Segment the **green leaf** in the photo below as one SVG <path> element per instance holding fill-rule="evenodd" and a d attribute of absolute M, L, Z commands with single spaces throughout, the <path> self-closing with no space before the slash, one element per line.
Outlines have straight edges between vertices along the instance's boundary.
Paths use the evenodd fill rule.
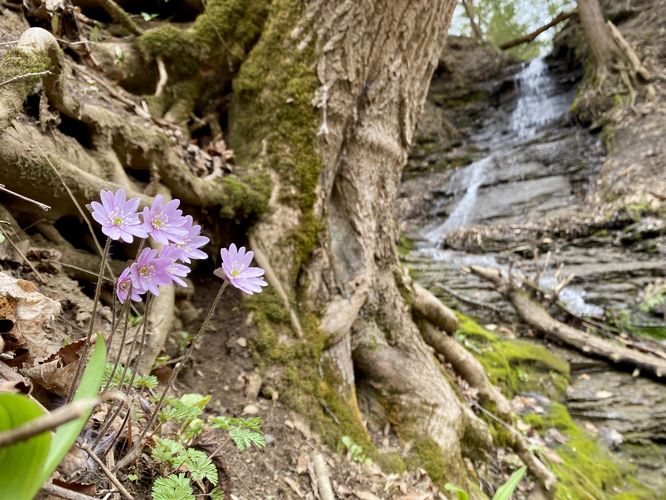
<path fill-rule="evenodd" d="M 183 472 L 177 475 L 173 474 L 165 478 L 159 478 L 155 480 L 152 489 L 152 496 L 153 500 L 194 500 L 195 498 L 191 484 L 189 480 Z"/>
<path fill-rule="evenodd" d="M 156 444 L 151 453 L 151 457 L 156 461 L 168 464 L 174 467 L 182 463 L 182 459 L 180 457 L 186 452 L 184 446 L 180 443 L 174 440 L 167 438 L 158 438 L 156 440 Z"/>
<path fill-rule="evenodd" d="M 31 500 L 41 485 L 40 476 L 49 451 L 51 440 L 51 432 L 45 432 L 26 440 L 0 449 L 0 499 Z M 34 419 L 44 415 L 43 410 L 34 402 L 25 396 L 16 394 L 4 393 L 0 395 L 0 432 L 18 427 Z"/>
<path fill-rule="evenodd" d="M 49 454 L 40 479 L 35 486 L 35 494 L 41 486 L 51 475 L 70 449 L 83 429 L 91 414 L 92 408 L 79 418 L 63 425 L 58 428 L 53 439 Z M 99 335 L 92 355 L 88 362 L 75 395 L 74 401 L 96 397 L 100 389 L 104 372 L 106 357 L 106 349 L 103 337 Z"/>
<path fill-rule="evenodd" d="M 157 17 L 158 17 L 159 14 L 158 14 L 142 12 L 140 13 L 143 19 L 147 22 Z"/>
<path fill-rule="evenodd" d="M 0 244 L 4 242 L 5 241 L 5 237 L 4 234 L 0 233 Z"/>
<path fill-rule="evenodd" d="M 182 466 L 186 467 L 194 481 L 199 481 L 205 478 L 209 480 L 215 487 L 218 482 L 218 478 L 217 469 L 207 454 L 200 450 L 188 448 L 185 453 L 185 459 L 182 463 Z"/>
<path fill-rule="evenodd" d="M 263 435 L 250 429 L 234 428 L 229 433 L 231 438 L 241 452 L 244 451 L 252 445 L 256 446 L 258 448 L 264 448 L 266 444 L 265 439 Z"/>
<path fill-rule="evenodd" d="M 457 500 L 469 500 L 469 496 L 467 492 L 458 486 L 451 483 L 446 483 L 444 486 L 445 490 L 453 492 L 457 494 Z"/>
<path fill-rule="evenodd" d="M 524 466 L 519 469 L 515 471 L 503 485 L 499 487 L 494 496 L 492 500 L 510 500 L 515 490 L 521 481 L 524 476 L 526 472 L 526 467 Z"/>

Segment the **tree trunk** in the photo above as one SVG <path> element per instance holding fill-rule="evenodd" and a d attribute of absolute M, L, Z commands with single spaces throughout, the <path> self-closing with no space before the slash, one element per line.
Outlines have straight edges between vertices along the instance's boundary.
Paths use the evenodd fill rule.
<path fill-rule="evenodd" d="M 598 76 L 602 76 L 608 73 L 613 62 L 622 56 L 616 45 L 604 20 L 603 14 L 598 0 L 577 0 L 578 11 L 585 38 L 590 51 L 591 58 Z"/>
<path fill-rule="evenodd" d="M 397 435 L 404 440 L 433 439 L 445 461 L 448 479 L 466 484 L 462 445 L 464 435 L 475 443 L 489 443 L 489 434 L 475 415 L 459 400 L 433 354 L 423 340 L 412 317 L 410 303 L 414 294 L 412 283 L 402 272 L 396 248 L 398 233 L 394 209 L 402 171 L 431 78 L 443 45 L 455 2 L 451 0 L 386 0 L 342 1 L 319 0 L 313 3 L 295 19 L 289 19 L 296 3 L 285 1 L 271 13 L 259 42 L 241 68 L 236 84 L 231 140 L 235 150 L 256 151 L 255 162 L 267 164 L 273 170 L 274 190 L 271 213 L 252 229 L 252 241 L 269 262 L 272 272 L 293 303 L 313 315 L 328 341 L 323 363 L 339 391 L 350 405 L 357 409 L 355 377 L 368 378 L 374 398 L 382 404 Z M 274 121 L 280 110 L 272 106 L 286 102 L 295 109 Z M 311 193 L 295 193 L 293 187 L 309 189 Z M 305 122 L 311 129 L 293 133 Z M 320 111 L 311 115 L 313 98 Z"/>
<path fill-rule="evenodd" d="M 467 16 L 470 22 L 471 27 L 473 35 L 479 41 L 483 40 L 483 36 L 481 30 L 476 21 L 475 18 L 472 0 L 462 0 L 463 5 Z"/>

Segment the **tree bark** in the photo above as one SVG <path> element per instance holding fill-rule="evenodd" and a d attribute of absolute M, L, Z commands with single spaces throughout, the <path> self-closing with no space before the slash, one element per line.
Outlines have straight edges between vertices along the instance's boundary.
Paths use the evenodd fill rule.
<path fill-rule="evenodd" d="M 597 75 L 605 75 L 609 70 L 613 61 L 621 57 L 621 53 L 616 45 L 604 20 L 603 14 L 598 0 L 577 0 L 578 12 L 583 31 Z"/>
<path fill-rule="evenodd" d="M 273 195 L 271 214 L 252 228 L 252 241 L 275 269 L 275 278 L 301 310 L 314 313 L 329 342 L 321 363 L 334 373 L 338 391 L 356 409 L 355 376 L 368 378 L 377 400 L 385 409 L 395 432 L 406 441 L 424 436 L 435 441 L 445 459 L 447 479 L 466 484 L 468 475 L 463 462 L 463 435 L 481 449 L 491 442 L 486 426 L 460 401 L 412 318 L 410 303 L 414 297 L 414 286 L 401 270 L 396 245 L 399 233 L 394 210 L 401 174 L 432 76 L 443 46 L 455 3 L 451 0 L 365 0 L 361 1 L 321 0 L 313 2 L 289 30 L 292 36 L 279 44 L 288 55 L 306 50 L 309 40 L 316 39 L 316 75 L 319 87 L 305 102 L 318 101 L 320 113 L 309 134 L 317 134 L 316 152 L 321 162 L 311 206 L 289 202 L 289 198 Z M 305 259 L 293 258 L 297 249 L 289 236 L 307 230 L 302 222 L 313 216 L 319 229 Z M 292 153 L 300 148 L 293 137 L 285 136 L 276 141 L 271 130 L 251 138 L 253 143 L 263 143 L 262 152 L 283 148 Z M 294 169 L 283 168 L 292 161 L 293 154 L 282 164 L 270 161 L 277 193 L 289 192 Z M 270 91 L 265 87 L 235 105 L 240 121 L 252 104 L 267 98 Z M 244 65 L 252 67 L 267 41 L 261 39 Z M 274 63 L 261 78 L 267 82 L 279 78 L 280 65 Z M 451 327 L 456 318 L 444 317 L 439 309 L 440 319 Z M 262 37 L 267 37 L 274 19 L 269 18 Z M 271 51 L 275 61 L 284 56 Z M 243 146 L 231 143 L 236 152 Z"/>

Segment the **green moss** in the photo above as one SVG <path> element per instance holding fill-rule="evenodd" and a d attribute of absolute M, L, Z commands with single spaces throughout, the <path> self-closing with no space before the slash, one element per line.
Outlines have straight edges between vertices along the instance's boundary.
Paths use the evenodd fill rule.
<path fill-rule="evenodd" d="M 308 259 L 316 243 L 321 226 L 312 213 L 322 162 L 316 149 L 317 143 L 316 133 L 320 117 L 312 103 L 318 84 L 315 68 L 315 40 L 310 41 L 305 47 L 296 47 L 297 41 L 290 35 L 301 17 L 304 4 L 297 0 L 276 0 L 271 5 L 270 12 L 260 40 L 253 48 L 233 82 L 234 98 L 231 108 L 229 141 L 237 155 L 240 164 L 251 165 L 259 158 L 278 173 L 280 185 L 279 198 L 300 211 L 300 224 L 297 230 L 292 232 L 283 243 L 284 248 L 295 248 L 293 280 L 297 277 L 300 265 Z"/>
<path fill-rule="evenodd" d="M 243 60 L 247 52 L 260 33 L 266 16 L 268 1 L 242 0 L 209 0 L 204 11 L 188 29 L 181 29 L 167 23 L 157 28 L 146 31 L 139 39 L 140 47 L 155 57 L 162 57 L 169 67 L 169 77 L 177 79 L 190 78 L 213 60 L 224 58 L 226 65 L 233 68 Z"/>
<path fill-rule="evenodd" d="M 373 458 L 379 456 L 362 423 L 361 416 L 356 407 L 354 394 L 343 394 L 339 389 L 342 385 L 334 369 L 320 359 L 325 348 L 326 336 L 317 328 L 314 316 L 302 318 L 304 333 L 304 339 L 294 339 L 286 335 L 280 335 L 280 331 L 288 331 L 286 313 L 280 311 L 280 299 L 274 295 L 263 293 L 248 301 L 247 307 L 255 312 L 254 320 L 260 333 L 252 340 L 257 362 L 261 367 L 278 366 L 283 369 L 280 391 L 286 404 L 302 414 L 307 416 L 326 444 L 336 450 L 342 437 L 346 435 L 363 448 L 365 453 Z"/>
<path fill-rule="evenodd" d="M 555 428 L 567 438 L 566 442 L 557 449 L 557 453 L 562 463 L 550 462 L 549 465 L 558 478 L 557 499 L 574 500 L 583 498 L 606 499 L 643 499 L 654 498 L 654 493 L 632 481 L 632 469 L 626 465 L 619 465 L 587 434 L 575 424 L 564 405 L 552 402 L 546 415 L 529 414 L 523 417 L 524 421 L 529 424 L 537 431 L 544 432 L 551 428 Z"/>
<path fill-rule="evenodd" d="M 393 474 L 400 474 L 406 471 L 407 469 L 405 462 L 400 454 L 396 452 L 391 452 L 389 453 L 378 453 L 371 457 L 373 461 L 377 463 L 385 472 Z"/>
<path fill-rule="evenodd" d="M 241 180 L 235 176 L 231 175 L 221 178 L 224 185 L 224 195 L 220 202 L 220 216 L 229 219 L 245 219 L 257 216 L 265 211 L 268 205 L 268 200 L 270 196 L 271 184 L 270 176 L 265 172 L 260 172 Z"/>
<path fill-rule="evenodd" d="M 447 465 L 442 450 L 435 440 L 429 437 L 422 436 L 414 439 L 410 453 L 406 461 L 406 465 L 410 468 L 420 468 L 424 469 L 432 480 L 442 491 L 447 481 L 446 478 Z"/>
<path fill-rule="evenodd" d="M 499 385 L 510 397 L 520 391 L 538 390 L 546 392 L 549 396 L 557 398 L 562 396 L 568 383 L 569 369 L 568 363 L 555 355 L 542 346 L 526 340 L 504 340 L 498 335 L 483 328 L 472 319 L 458 312 L 459 328 L 456 334 L 466 347 L 474 353 L 484 366 L 489 377 L 493 383 Z"/>

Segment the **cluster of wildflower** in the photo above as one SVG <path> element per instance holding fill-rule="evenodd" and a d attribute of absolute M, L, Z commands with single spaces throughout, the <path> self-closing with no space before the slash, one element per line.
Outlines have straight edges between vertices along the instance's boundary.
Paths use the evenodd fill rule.
<path fill-rule="evenodd" d="M 183 279 L 189 274 L 192 260 L 207 258 L 207 254 L 199 249 L 209 242 L 208 238 L 201 235 L 201 227 L 193 223 L 193 219 L 190 215 L 183 216 L 179 200 L 175 199 L 165 203 L 161 195 L 156 196 L 151 206 L 138 211 L 140 198 L 127 199 L 124 190 L 120 189 L 115 193 L 104 190 L 100 192 L 101 203 L 91 202 L 92 217 L 101 225 L 102 232 L 111 239 L 131 243 L 134 238 L 151 238 L 164 247 L 159 252 L 151 248 L 144 248 L 134 262 L 121 273 L 116 283 L 116 294 L 120 302 L 124 303 L 128 297 L 133 301 L 141 301 L 146 291 L 159 296 L 159 287 L 174 284 L 188 286 Z M 254 254 L 232 244 L 228 249 L 221 249 L 222 267 L 215 271 L 216 275 L 226 280 L 233 286 L 250 295 L 258 292 L 267 284 L 261 277 L 265 272 L 259 267 L 249 267 Z"/>

